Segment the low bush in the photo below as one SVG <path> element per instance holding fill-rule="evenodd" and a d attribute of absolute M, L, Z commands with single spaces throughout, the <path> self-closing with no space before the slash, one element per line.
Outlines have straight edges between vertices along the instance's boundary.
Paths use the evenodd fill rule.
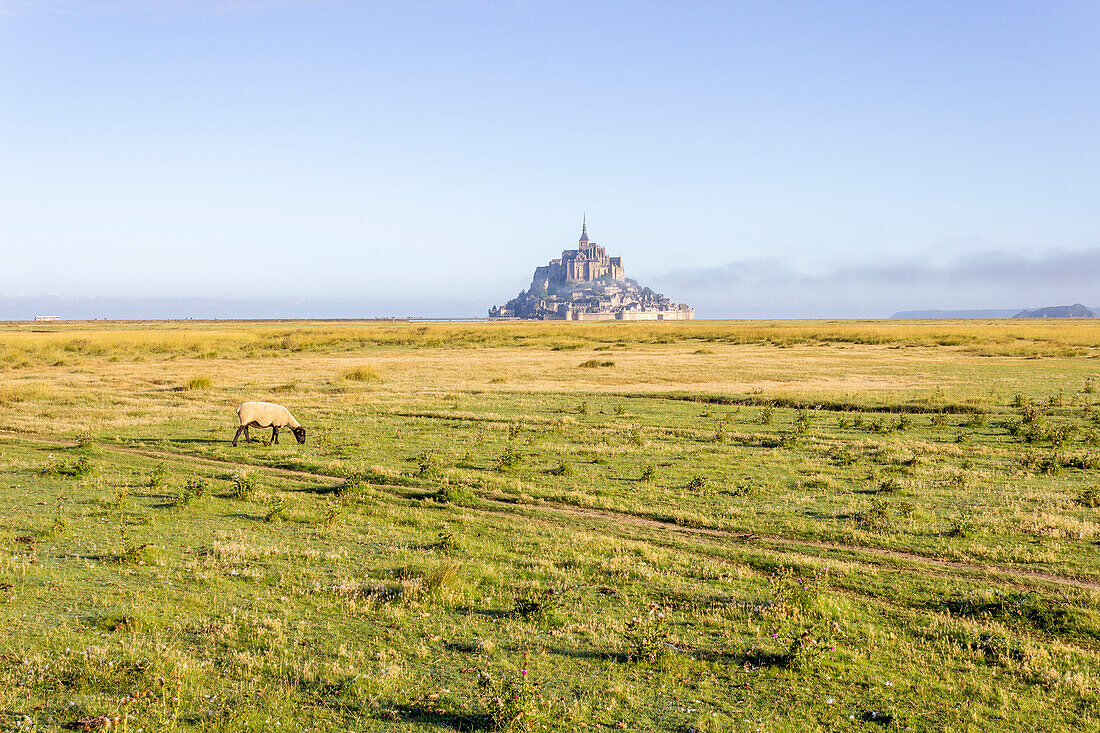
<path fill-rule="evenodd" d="M 174 507 L 188 505 L 194 501 L 200 499 L 205 495 L 206 489 L 206 481 L 199 477 L 193 477 L 187 481 L 181 491 L 176 494 L 169 503 Z"/>
<path fill-rule="evenodd" d="M 167 485 L 169 477 L 168 469 L 164 463 L 160 463 L 150 474 L 147 482 L 147 486 L 152 489 L 162 488 Z"/>
<path fill-rule="evenodd" d="M 287 508 L 285 504 L 280 502 L 273 505 L 264 517 L 264 522 L 277 524 L 282 522 L 287 519 L 286 512 Z"/>
<path fill-rule="evenodd" d="M 884 532 L 890 530 L 894 524 L 891 516 L 890 516 L 888 504 L 883 500 L 876 497 L 872 502 L 868 509 L 858 514 L 856 518 L 857 525 L 862 529 L 873 532 Z"/>
<path fill-rule="evenodd" d="M 529 620 L 542 621 L 548 620 L 552 614 L 561 608 L 564 604 L 563 592 L 553 587 L 544 590 L 537 588 L 527 588 L 520 591 L 514 598 L 513 616 Z"/>
<path fill-rule="evenodd" d="M 346 381 L 367 382 L 378 382 L 382 381 L 380 373 L 375 369 L 368 365 L 361 365 L 345 371 L 340 374 L 341 378 Z"/>
<path fill-rule="evenodd" d="M 524 455 L 512 445 L 508 445 L 496 460 L 496 469 L 503 470 L 514 468 L 520 465 L 523 461 Z"/>
<path fill-rule="evenodd" d="M 1078 493 L 1075 500 L 1079 505 L 1090 508 L 1095 508 L 1100 507 L 1100 488 L 1093 486 L 1089 486 L 1081 489 Z"/>
<path fill-rule="evenodd" d="M 258 491 L 258 481 L 256 475 L 248 472 L 239 472 L 234 474 L 231 480 L 231 489 L 230 493 L 233 498 L 250 501 L 256 498 Z"/>
<path fill-rule="evenodd" d="M 544 717 L 540 699 L 529 678 L 528 670 L 521 669 L 517 672 L 506 674 L 498 674 L 482 671 L 478 671 L 478 685 L 481 692 L 481 704 L 488 720 L 488 728 L 493 731 L 500 731 L 504 733 L 526 733 L 541 725 Z"/>
<path fill-rule="evenodd" d="M 634 617 L 628 622 L 624 631 L 625 650 L 626 656 L 630 661 L 656 662 L 671 650 L 669 639 L 670 632 L 668 620 L 664 611 L 654 603 L 650 603 L 643 614 Z"/>
<path fill-rule="evenodd" d="M 608 360 L 604 361 L 592 359 L 583 362 L 579 364 L 579 368 L 605 368 L 614 366 L 616 362 Z"/>
<path fill-rule="evenodd" d="M 558 465 L 548 471 L 551 475 L 563 477 L 570 477 L 574 475 L 574 470 L 572 464 L 566 461 L 560 460 Z"/>

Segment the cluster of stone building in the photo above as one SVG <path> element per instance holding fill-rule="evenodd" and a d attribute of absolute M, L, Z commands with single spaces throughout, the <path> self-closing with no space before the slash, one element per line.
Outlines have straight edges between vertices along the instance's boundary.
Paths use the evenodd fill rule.
<path fill-rule="evenodd" d="M 488 317 L 496 319 L 574 320 L 579 321 L 624 320 L 690 320 L 694 318 L 694 310 L 685 304 L 674 303 L 668 298 L 626 277 L 621 257 L 609 257 L 604 248 L 589 240 L 585 220 L 577 249 L 563 251 L 562 257 L 536 268 L 530 287 L 505 305 L 491 308 Z"/>

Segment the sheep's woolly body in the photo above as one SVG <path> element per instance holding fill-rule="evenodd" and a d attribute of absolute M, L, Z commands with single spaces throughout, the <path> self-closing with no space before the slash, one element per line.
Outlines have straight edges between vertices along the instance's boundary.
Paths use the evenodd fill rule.
<path fill-rule="evenodd" d="M 245 402 L 238 407 L 236 411 L 240 421 L 240 426 L 249 426 L 265 428 L 270 427 L 288 427 L 292 429 L 302 427 L 285 406 L 264 402 Z"/>

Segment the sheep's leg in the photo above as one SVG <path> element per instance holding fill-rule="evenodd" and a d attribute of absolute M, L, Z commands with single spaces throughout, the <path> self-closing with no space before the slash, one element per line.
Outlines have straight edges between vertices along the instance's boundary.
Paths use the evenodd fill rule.
<path fill-rule="evenodd" d="M 250 437 L 249 429 L 249 425 L 244 425 L 244 433 L 246 442 L 257 442 L 256 440 Z"/>
<path fill-rule="evenodd" d="M 246 441 L 247 439 L 247 426 L 239 426 L 234 437 L 232 444 L 235 448 L 238 444 L 238 439 L 242 432 L 242 431 L 246 433 Z"/>
<path fill-rule="evenodd" d="M 273 432 L 272 433 L 272 441 L 274 444 L 278 444 L 278 426 L 273 425 L 272 428 Z"/>

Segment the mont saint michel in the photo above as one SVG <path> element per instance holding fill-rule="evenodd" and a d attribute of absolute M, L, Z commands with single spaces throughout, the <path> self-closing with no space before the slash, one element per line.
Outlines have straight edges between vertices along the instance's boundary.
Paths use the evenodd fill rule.
<path fill-rule="evenodd" d="M 585 218 L 577 248 L 563 251 L 560 259 L 551 259 L 548 265 L 536 267 L 530 287 L 504 305 L 489 309 L 490 318 L 506 319 L 598 321 L 605 320 L 690 320 L 694 318 L 694 310 L 686 304 L 674 303 L 667 297 L 626 277 L 621 256 L 609 257 L 605 249 L 589 239 Z"/>

